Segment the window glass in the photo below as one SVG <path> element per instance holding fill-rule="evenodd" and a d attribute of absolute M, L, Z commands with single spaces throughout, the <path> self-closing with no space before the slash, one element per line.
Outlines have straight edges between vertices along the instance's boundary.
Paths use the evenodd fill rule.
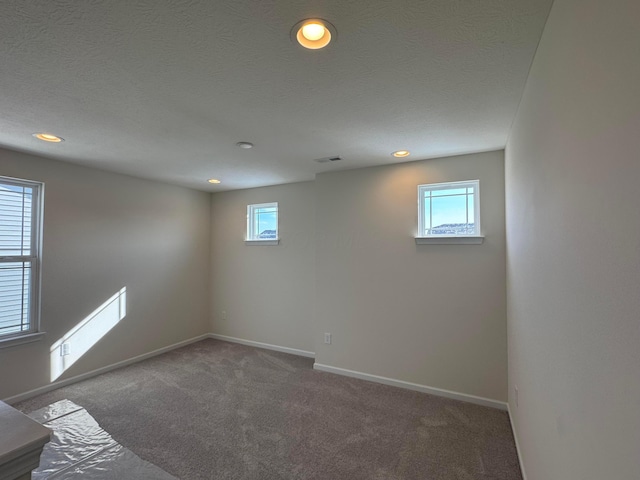
<path fill-rule="evenodd" d="M 38 321 L 36 317 L 38 301 L 37 295 L 39 255 L 39 213 L 38 203 L 41 187 L 38 183 L 0 177 L 0 337 L 16 336 L 37 331 Z"/>
<path fill-rule="evenodd" d="M 277 202 L 271 203 L 248 205 L 247 210 L 247 240 L 278 240 L 278 206 Z"/>
<path fill-rule="evenodd" d="M 480 236 L 480 219 L 478 207 L 479 180 L 472 181 L 419 185 L 418 190 L 419 197 L 418 236 L 422 237 L 437 236 Z"/>

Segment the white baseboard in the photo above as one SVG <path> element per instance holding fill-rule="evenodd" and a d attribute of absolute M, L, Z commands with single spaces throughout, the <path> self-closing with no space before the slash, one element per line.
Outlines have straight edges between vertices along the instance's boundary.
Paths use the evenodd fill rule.
<path fill-rule="evenodd" d="M 315 363 L 314 364 L 314 369 L 320 371 L 356 378 L 373 382 L 430 394 L 480 405 L 507 411 L 508 407 L 506 403 L 499 401 L 467 394 L 446 390 L 394 379 L 341 368 Z"/>
<path fill-rule="evenodd" d="M 53 390 L 67 386 L 96 376 L 116 369 L 136 363 L 141 361 L 193 343 L 209 338 L 209 334 L 203 334 L 153 351 L 125 360 L 88 372 L 62 380 L 50 383 L 50 384 L 4 399 L 5 403 L 11 404 L 19 402 Z"/>
<path fill-rule="evenodd" d="M 510 406 L 511 405 L 507 404 L 508 413 L 516 448 L 520 467 L 523 480 L 527 480 L 527 476 L 525 470 L 522 456 L 519 442 L 518 437 L 513 420 L 511 412 Z"/>
<path fill-rule="evenodd" d="M 6 403 L 11 404 L 19 402 L 53 390 L 73 384 L 119 368 L 124 367 L 193 343 L 209 338 L 271 350 L 315 359 L 315 353 L 298 349 L 280 346 L 222 335 L 210 333 L 195 337 L 125 360 L 88 372 L 62 380 L 4 399 Z M 462 393 L 427 386 L 404 381 L 326 365 L 314 363 L 313 368 L 317 370 L 407 389 L 444 397 L 508 411 L 508 404 L 504 402 Z M 526 480 L 516 433 L 514 428 L 513 432 L 524 480 Z"/>
<path fill-rule="evenodd" d="M 223 341 L 241 344 L 249 346 L 277 351 L 310 358 L 315 358 L 315 353 L 298 349 L 280 346 L 233 337 L 210 333 L 207 337 Z"/>

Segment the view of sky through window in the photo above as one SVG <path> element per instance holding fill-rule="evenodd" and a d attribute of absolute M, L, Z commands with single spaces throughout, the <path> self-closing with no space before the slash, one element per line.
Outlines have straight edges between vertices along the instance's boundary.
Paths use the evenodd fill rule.
<path fill-rule="evenodd" d="M 446 236 L 477 235 L 476 216 L 476 182 L 424 185 L 420 187 L 420 201 L 421 231 L 420 236 Z"/>
<path fill-rule="evenodd" d="M 247 240 L 278 240 L 278 206 L 277 202 L 249 205 L 247 207 Z"/>
<path fill-rule="evenodd" d="M 256 222 L 257 228 L 256 228 L 259 238 L 276 238 L 277 214 L 277 208 L 273 207 L 266 207 L 264 208 L 259 208 L 255 210 Z"/>

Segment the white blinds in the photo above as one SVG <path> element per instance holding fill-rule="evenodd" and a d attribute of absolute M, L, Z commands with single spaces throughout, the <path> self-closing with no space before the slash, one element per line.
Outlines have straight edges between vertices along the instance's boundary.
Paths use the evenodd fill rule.
<path fill-rule="evenodd" d="M 33 273 L 37 258 L 35 248 L 36 243 L 35 228 L 34 202 L 37 192 L 37 187 L 4 182 L 0 179 L 0 336 L 32 331 L 31 316 Z"/>

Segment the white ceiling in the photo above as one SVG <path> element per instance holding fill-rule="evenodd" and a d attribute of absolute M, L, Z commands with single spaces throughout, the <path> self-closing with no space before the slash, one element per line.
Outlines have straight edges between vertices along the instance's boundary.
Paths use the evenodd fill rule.
<path fill-rule="evenodd" d="M 552 0 L 331 0 L 305 1 L 283 0 L 3 0 L 0 18 L 0 145 L 98 168 L 211 191 L 311 180 L 317 172 L 398 162 L 389 153 L 399 149 L 409 149 L 413 160 L 503 148 Z M 336 25 L 338 40 L 322 51 L 304 50 L 290 41 L 290 30 L 297 21 L 318 16 Z M 65 137 L 65 143 L 48 145 L 30 134 L 43 131 Z M 342 162 L 318 165 L 312 159 L 340 155 Z M 254 142 L 255 148 L 245 151 L 234 146 L 237 141 Z M 224 182 L 216 187 L 205 182 L 212 176 Z"/>

